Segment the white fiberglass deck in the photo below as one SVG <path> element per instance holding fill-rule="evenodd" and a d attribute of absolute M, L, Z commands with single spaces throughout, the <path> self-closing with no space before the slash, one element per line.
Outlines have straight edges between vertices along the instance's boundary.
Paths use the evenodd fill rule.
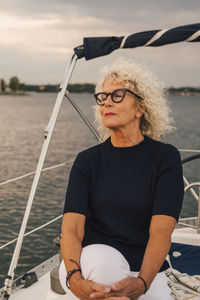
<path fill-rule="evenodd" d="M 10 296 L 10 300 L 60 300 L 64 299 L 68 300 L 71 298 L 66 295 L 60 295 L 52 291 L 50 285 L 50 271 L 38 279 L 38 281 L 31 286 L 27 288 L 23 288 L 14 293 Z"/>

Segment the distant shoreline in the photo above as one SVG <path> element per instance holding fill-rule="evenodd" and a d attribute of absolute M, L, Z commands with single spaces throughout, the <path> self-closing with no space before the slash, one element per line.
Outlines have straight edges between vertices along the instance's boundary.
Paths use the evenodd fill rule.
<path fill-rule="evenodd" d="M 56 94 L 58 92 L 51 92 L 53 91 L 45 92 L 31 91 L 26 92 L 14 93 L 12 92 L 8 92 L 4 93 L 6 92 L 1 93 L 0 91 L 0 96 L 28 96 L 31 94 L 29 93 L 46 94 L 52 93 Z M 169 91 L 168 95 L 173 96 L 200 96 L 200 92 L 198 93 L 194 92 L 192 93 L 193 92 L 189 93 L 191 92 L 184 93 L 176 92 L 170 93 Z M 71 94 L 80 94 L 85 93 L 92 94 L 94 93 L 84 91 L 82 92 L 71 92 Z"/>
<path fill-rule="evenodd" d="M 6 84 L 5 80 L 2 78 L 0 78 L 0 95 L 11 95 L 16 96 L 21 95 L 19 96 L 28 95 L 30 91 L 31 92 L 44 93 L 58 93 L 60 89 L 60 84 L 27 84 L 23 82 L 20 82 L 19 78 L 16 76 L 14 76 L 10 78 L 9 84 Z M 172 87 L 166 87 L 165 89 L 166 93 L 170 95 L 187 96 L 200 96 L 200 86 L 198 87 L 186 86 L 179 87 L 175 87 L 171 86 Z M 85 82 L 87 83 L 72 83 L 68 84 L 67 89 L 70 93 L 91 93 L 91 94 L 95 93 L 96 84 L 94 83 L 89 83 Z"/>
<path fill-rule="evenodd" d="M 186 96 L 200 96 L 200 88 L 188 87 L 186 87 L 176 88 L 171 87 L 167 89 L 169 94 L 171 95 Z"/>
<path fill-rule="evenodd" d="M 53 85 L 47 84 L 49 85 L 24 85 L 24 90 L 18 90 L 14 91 L 7 89 L 6 91 L 0 92 L 0 95 L 24 96 L 29 95 L 30 92 L 43 93 L 58 93 L 59 89 L 59 85 Z M 178 88 L 170 87 L 165 89 L 169 95 L 182 96 L 200 96 L 200 88 L 192 87 L 182 87 Z M 71 93 L 89 93 L 91 94 L 95 92 L 95 84 L 87 83 L 83 83 L 85 84 L 69 84 L 68 87 L 68 91 Z"/>
<path fill-rule="evenodd" d="M 20 96 L 24 96 L 29 95 L 29 92 L 25 91 L 18 91 L 16 92 L 0 92 L 0 96 L 3 95 L 1 96 L 7 95 Z"/>

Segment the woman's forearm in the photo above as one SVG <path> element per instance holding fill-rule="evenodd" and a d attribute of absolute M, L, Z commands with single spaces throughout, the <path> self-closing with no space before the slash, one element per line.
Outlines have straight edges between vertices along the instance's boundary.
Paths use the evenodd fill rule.
<path fill-rule="evenodd" d="M 63 216 L 62 230 L 61 249 L 62 257 L 64 261 L 67 272 L 78 268 L 77 264 L 80 265 L 80 258 L 82 250 L 82 242 L 84 235 L 85 216 L 78 214 L 72 213 L 68 213 Z M 75 278 L 82 278 L 81 273 L 79 272 L 75 272 L 72 277 Z"/>
<path fill-rule="evenodd" d="M 145 279 L 148 289 L 156 275 L 159 271 L 169 251 L 171 243 L 171 239 L 169 235 L 166 235 L 166 233 L 161 231 L 159 231 L 154 234 L 151 235 L 148 242 L 144 256 L 141 268 L 139 275 L 140 276 Z"/>
<path fill-rule="evenodd" d="M 149 288 L 153 280 L 159 271 L 169 251 L 171 243 L 171 236 L 174 230 L 176 223 L 176 218 L 166 215 L 153 215 L 150 223 L 149 232 L 149 240 L 147 244 L 139 276 L 140 276 L 146 281 L 148 289 Z"/>
<path fill-rule="evenodd" d="M 75 232 L 66 231 L 61 240 L 61 249 L 62 257 L 64 261 L 67 272 L 68 272 L 74 269 L 78 268 L 78 267 L 74 261 L 76 261 L 80 266 L 80 259 L 82 248 L 82 246 L 80 238 L 73 233 Z M 74 278 L 82 278 L 81 274 L 82 273 L 78 272 L 73 275 Z"/>

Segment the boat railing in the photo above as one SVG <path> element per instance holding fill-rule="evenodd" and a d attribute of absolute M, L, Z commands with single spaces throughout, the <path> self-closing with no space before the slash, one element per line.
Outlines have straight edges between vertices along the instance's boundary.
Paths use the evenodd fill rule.
<path fill-rule="evenodd" d="M 60 215 L 55 218 L 49 221 L 44 224 L 39 226 L 32 230 L 24 234 L 24 237 L 28 236 L 37 231 L 53 223 L 62 218 L 63 215 Z M 17 240 L 17 238 L 16 238 L 12 240 L 1 246 L 0 245 L 0 250 L 16 242 Z"/>
<path fill-rule="evenodd" d="M 180 222 L 182 221 L 180 219 L 179 225 L 188 226 L 186 227 L 188 227 L 197 229 L 197 233 L 200 234 L 200 182 L 195 182 L 190 184 L 186 185 L 184 190 L 186 194 L 186 192 L 194 187 L 198 187 L 198 195 L 199 193 L 198 200 L 198 214 L 196 220 L 196 224 L 197 222 L 196 226 L 192 225 L 188 217 L 186 222 L 186 220 L 183 221 L 185 222 Z M 184 223 L 184 225 L 182 224 Z"/>
<path fill-rule="evenodd" d="M 36 172 L 37 171 L 33 171 L 28 173 L 27 173 L 11 179 L 4 181 L 5 182 L 0 182 L 0 186 L 13 182 L 18 180 L 23 179 L 27 177 L 29 177 L 35 174 Z M 74 158 L 73 160 L 68 161 L 58 164 L 45 168 L 42 169 L 42 172 L 44 172 L 54 169 L 68 165 L 72 164 L 74 162 Z"/>
<path fill-rule="evenodd" d="M 25 179 L 23 178 L 29 177 L 35 174 L 36 172 L 37 171 L 33 171 L 28 173 L 27 173 L 2 182 L 0 182 L 0 186 L 6 185 L 6 184 L 17 181 L 18 180 Z M 42 169 L 41 171 L 42 173 L 50 170 L 66 166 L 71 164 L 75 161 L 74 160 L 73 158 L 72 160 L 68 161 L 58 164 L 48 167 Z M 196 154 L 198 155 L 193 155 L 183 160 L 182 163 L 183 163 L 196 159 L 196 158 L 200 158 L 200 154 Z M 200 150 L 184 149 L 179 149 L 180 152 L 200 152 Z M 198 201 L 198 197 L 196 193 L 192 193 L 192 191 L 193 189 L 191 187 L 191 194 L 192 194 L 197 201 Z M 185 176 L 183 176 L 184 181 L 187 187 L 188 184 L 189 186 L 189 182 L 187 180 Z"/>
<path fill-rule="evenodd" d="M 197 232 L 200 233 L 200 182 L 196 182 L 189 184 L 189 183 L 185 177 L 184 176 L 184 181 L 186 185 L 185 188 L 185 194 L 189 189 L 192 195 L 193 195 L 194 199 L 198 201 L 198 217 L 180 218 L 178 224 L 181 227 L 188 227 L 192 228 L 197 229 Z M 59 215 L 51 220 L 39 226 L 24 234 L 24 237 L 28 236 L 37 231 L 57 221 L 62 218 L 63 215 Z M 0 186 L 3 185 L 19 180 L 26 178 L 35 174 L 35 172 L 34 171 L 25 174 L 5 181 L 0 183 Z M 57 168 L 72 164 L 75 160 L 71 160 L 45 168 L 42 169 L 42 172 L 44 172 Z M 16 242 L 18 238 L 14 238 L 14 239 L 0 246 L 0 250 Z M 199 153 L 198 155 L 194 155 L 182 161 L 184 163 L 192 160 L 196 158 L 199 158 Z M 199 186 L 199 195 L 196 194 L 196 193 L 193 189 L 194 186 Z M 194 152 L 190 150 L 192 149 L 179 149 L 179 151 L 188 152 Z"/>

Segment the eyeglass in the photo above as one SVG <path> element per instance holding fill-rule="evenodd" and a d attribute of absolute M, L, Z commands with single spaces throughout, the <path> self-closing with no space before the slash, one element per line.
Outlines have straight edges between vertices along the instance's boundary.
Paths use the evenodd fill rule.
<path fill-rule="evenodd" d="M 117 89 L 110 93 L 102 92 L 95 94 L 94 95 L 95 98 L 98 105 L 103 106 L 109 95 L 110 95 L 113 102 L 115 103 L 119 103 L 124 99 L 126 92 L 128 92 L 133 95 L 137 97 L 138 99 L 142 100 L 144 99 L 130 90 L 126 88 L 120 88 L 122 89 Z"/>

